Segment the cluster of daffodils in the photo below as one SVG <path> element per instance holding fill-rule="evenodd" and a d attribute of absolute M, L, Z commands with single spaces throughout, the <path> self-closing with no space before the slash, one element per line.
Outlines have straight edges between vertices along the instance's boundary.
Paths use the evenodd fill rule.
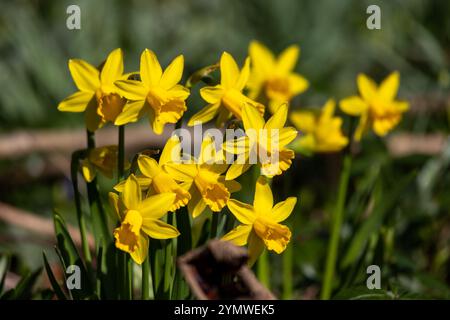
<path fill-rule="evenodd" d="M 270 185 L 272 177 L 281 175 L 289 169 L 298 150 L 314 153 L 340 151 L 350 143 L 342 131 L 343 119 L 335 114 L 336 101 L 330 98 L 321 109 L 290 111 L 290 101 L 309 88 L 309 81 L 294 71 L 300 52 L 299 46 L 290 46 L 277 57 L 259 42 L 251 42 L 248 55 L 241 69 L 229 53 L 223 53 L 218 64 L 204 69 L 207 73 L 220 72 L 220 81 L 201 87 L 200 95 L 207 105 L 186 121 L 188 127 L 214 121 L 217 127 L 238 126 L 244 132 L 243 136 L 218 143 L 210 135 L 202 138 L 200 154 L 184 156 L 180 139 L 176 134 L 171 136 L 158 156 L 141 153 L 135 156 L 131 164 L 123 158 L 123 141 L 116 146 L 89 147 L 79 166 L 86 181 L 91 184 L 99 173 L 111 178 L 117 173 L 119 180 L 109 195 L 110 203 L 118 218 L 118 226 L 112 231 L 116 247 L 130 254 L 135 263 L 142 264 L 149 253 L 149 239 L 169 239 L 177 237 L 181 232 L 165 217 L 170 212 L 176 213 L 185 207 L 193 220 L 210 210 L 213 215 L 225 215 L 226 206 L 240 223 L 224 233 L 222 239 L 240 246 L 248 245 L 251 264 L 256 260 L 264 248 L 279 254 L 285 250 L 291 238 L 291 230 L 282 223 L 294 210 L 297 199 L 292 196 L 275 205 Z M 175 58 L 166 68 L 162 68 L 155 53 L 147 49 L 142 52 L 139 72 L 124 73 L 123 50 L 117 49 L 110 53 L 99 69 L 82 60 L 69 60 L 69 69 L 78 91 L 63 100 L 57 108 L 62 112 L 84 112 L 87 131 L 92 135 L 106 124 L 111 123 L 121 128 L 144 117 L 148 118 L 151 130 L 160 136 L 170 124 L 182 124 L 191 86 L 179 84 L 183 76 L 184 60 L 182 55 Z M 408 103 L 395 100 L 399 84 L 399 73 L 393 72 L 379 87 L 365 75 L 359 75 L 357 81 L 360 94 L 339 101 L 342 112 L 361 118 L 353 137 L 358 141 L 371 127 L 378 136 L 383 136 L 395 127 L 408 107 Z M 234 193 L 242 189 L 237 179 L 253 166 L 258 170 L 253 205 L 234 200 Z M 232 162 L 224 161 L 231 155 Z M 288 121 L 294 126 L 287 126 Z"/>

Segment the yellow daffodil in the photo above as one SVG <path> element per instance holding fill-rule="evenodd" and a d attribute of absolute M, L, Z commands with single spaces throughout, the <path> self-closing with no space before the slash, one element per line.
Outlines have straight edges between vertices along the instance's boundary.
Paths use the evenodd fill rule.
<path fill-rule="evenodd" d="M 142 264 L 147 257 L 149 244 L 149 237 L 156 239 L 168 239 L 177 237 L 180 234 L 176 228 L 160 220 L 167 212 L 172 205 L 176 196 L 174 193 L 163 193 L 143 199 L 140 187 L 138 181 L 132 173 L 126 180 L 123 191 L 120 196 L 115 193 L 110 192 L 109 197 L 111 205 L 116 212 L 121 222 L 120 226 L 114 230 L 115 244 L 117 248 L 130 254 L 133 260 L 138 264 Z"/>
<path fill-rule="evenodd" d="M 239 183 L 232 181 L 226 181 L 222 174 L 227 170 L 228 165 L 224 163 L 220 152 L 215 152 L 214 142 L 211 137 L 207 137 L 203 140 L 199 157 L 187 163 L 166 163 L 164 167 L 169 174 L 176 180 L 184 183 L 192 197 L 188 204 L 188 211 L 194 218 L 203 213 L 207 206 L 214 212 L 219 212 L 225 207 L 230 197 L 230 193 L 240 190 Z"/>
<path fill-rule="evenodd" d="M 123 75 L 123 54 L 120 48 L 111 52 L 100 70 L 83 60 L 77 59 L 73 59 L 69 60 L 69 70 L 76 85 L 79 90 L 62 101 L 58 106 L 58 110 L 68 112 L 85 112 L 85 118 L 87 129 L 92 132 L 103 126 L 107 122 L 115 122 L 117 116 L 121 113 L 126 101 L 118 92 L 117 88 L 114 86 L 114 82 L 118 80 L 127 78 L 128 74 Z"/>
<path fill-rule="evenodd" d="M 379 136 L 384 136 L 396 126 L 400 121 L 403 113 L 409 109 L 409 102 L 403 101 L 395 100 L 399 86 L 400 76 L 398 72 L 392 72 L 379 86 L 371 79 L 363 74 L 359 74 L 357 78 L 357 85 L 361 96 L 352 96 L 340 101 L 340 108 L 347 114 L 360 117 L 359 124 L 355 132 L 355 140 L 359 141 L 364 133 L 370 128 Z"/>
<path fill-rule="evenodd" d="M 96 175 L 97 170 L 107 177 L 111 179 L 113 176 L 114 170 L 117 168 L 118 150 L 117 146 L 113 145 L 114 146 L 106 146 L 88 150 L 88 154 L 86 158 L 81 162 L 81 169 L 84 177 L 87 182 L 92 182 Z"/>
<path fill-rule="evenodd" d="M 228 152 L 238 154 L 237 160 L 231 165 L 226 175 L 226 180 L 233 180 L 245 172 L 256 162 L 261 166 L 261 174 L 269 177 L 281 174 L 291 166 L 292 160 L 295 156 L 294 152 L 285 147 L 297 137 L 297 131 L 292 127 L 284 127 L 287 117 L 288 107 L 284 103 L 267 122 L 254 107 L 248 105 L 243 107 L 243 113 L 242 115 L 246 136 L 239 138 L 233 142 L 229 141 L 224 143 L 224 149 Z"/>
<path fill-rule="evenodd" d="M 296 147 L 307 152 L 335 152 L 340 150 L 348 144 L 348 139 L 343 134 L 341 130 L 342 120 L 340 117 L 333 117 L 336 103 L 333 99 L 329 99 L 318 114 L 308 111 L 300 111 L 292 112 L 290 116 L 291 122 L 304 134 L 291 146 L 295 149 Z"/>
<path fill-rule="evenodd" d="M 252 65 L 250 77 L 248 84 L 249 91 L 249 96 L 253 99 L 264 98 L 268 100 L 270 110 L 273 114 L 282 103 L 289 102 L 295 96 L 305 91 L 309 86 L 308 80 L 293 71 L 297 62 L 300 51 L 299 46 L 293 45 L 287 48 L 276 58 L 272 52 L 260 43 L 256 41 L 252 41 L 249 47 L 249 53 Z"/>
<path fill-rule="evenodd" d="M 188 125 L 193 126 L 196 122 L 205 123 L 217 116 L 217 126 L 220 126 L 233 115 L 238 119 L 242 119 L 242 107 L 245 105 L 250 105 L 256 108 L 263 116 L 265 107 L 261 104 L 252 100 L 242 93 L 242 91 L 246 85 L 248 80 L 250 69 L 250 60 L 247 58 L 240 72 L 239 69 L 233 57 L 229 53 L 225 52 L 221 55 L 220 63 L 221 83 L 215 86 L 206 86 L 200 90 L 201 97 L 210 104 L 196 114 L 189 120 Z"/>
<path fill-rule="evenodd" d="M 189 90 L 177 83 L 181 81 L 184 65 L 184 59 L 182 54 L 175 58 L 163 72 L 160 64 L 154 52 L 150 50 L 145 49 L 141 56 L 140 63 L 140 73 L 141 81 L 133 80 L 122 80 L 115 83 L 122 95 L 129 100 L 123 111 L 118 117 L 115 122 L 116 125 L 122 125 L 131 122 L 135 122 L 147 112 L 153 131 L 157 134 L 162 134 L 165 123 L 176 123 L 187 109 L 185 101 L 189 95 Z"/>
<path fill-rule="evenodd" d="M 150 179 L 151 181 L 150 185 L 154 193 L 159 193 L 172 192 L 176 194 L 176 197 L 170 211 L 174 211 L 183 206 L 187 205 L 191 197 L 190 193 L 177 183 L 164 169 L 165 164 L 174 161 L 172 154 L 173 155 L 178 154 L 179 156 L 181 150 L 180 141 L 175 137 L 168 140 L 160 156 L 159 163 L 154 159 L 145 155 L 139 155 L 138 162 L 139 168 L 142 174 Z"/>
<path fill-rule="evenodd" d="M 239 246 L 248 245 L 250 260 L 250 265 L 256 260 L 265 246 L 269 250 L 275 251 L 278 254 L 282 253 L 285 249 L 291 238 L 291 232 L 288 227 L 280 224 L 284 220 L 289 217 L 295 206 L 297 199 L 296 197 L 290 197 L 274 206 L 273 201 L 273 197 L 271 189 L 266 178 L 261 177 L 257 180 L 254 198 L 253 206 L 233 199 L 229 200 L 228 204 L 228 208 L 241 224 L 224 236 L 221 240 L 230 241 Z"/>

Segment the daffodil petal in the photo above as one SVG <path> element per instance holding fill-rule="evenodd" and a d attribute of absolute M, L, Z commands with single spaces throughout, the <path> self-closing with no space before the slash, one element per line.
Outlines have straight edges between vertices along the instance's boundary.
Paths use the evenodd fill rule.
<path fill-rule="evenodd" d="M 250 105 L 247 104 L 243 106 L 242 113 L 242 118 L 245 130 L 253 129 L 255 130 L 259 130 L 264 128 L 265 122 L 264 124 L 264 119 L 258 110 L 254 107 Z"/>
<path fill-rule="evenodd" d="M 234 244 L 238 246 L 243 246 L 247 244 L 247 240 L 252 229 L 252 225 L 240 225 L 235 228 L 226 234 L 220 240 L 232 242 Z"/>
<path fill-rule="evenodd" d="M 239 201 L 238 200 L 230 199 L 227 204 L 228 208 L 239 221 L 244 224 L 252 224 L 256 217 L 255 212 L 252 206 Z"/>
<path fill-rule="evenodd" d="M 375 82 L 364 74 L 359 74 L 357 77 L 357 83 L 359 91 L 361 95 L 365 101 L 371 101 L 376 94 L 377 92 L 377 86 Z"/>
<path fill-rule="evenodd" d="M 368 106 L 366 102 L 358 96 L 351 96 L 340 101 L 340 106 L 341 110 L 347 114 L 354 116 L 358 116 L 360 115 L 367 110 Z"/>
<path fill-rule="evenodd" d="M 178 230 L 174 227 L 162 221 L 158 220 L 151 220 L 145 221 L 145 219 L 142 226 L 142 230 L 149 236 L 154 239 L 169 239 L 177 237 L 180 234 Z"/>
<path fill-rule="evenodd" d="M 161 218 L 163 216 L 167 213 L 174 202 L 175 198 L 176 198 L 176 194 L 171 192 L 167 192 L 158 194 L 148 197 L 140 203 L 139 207 L 139 211 L 143 218 L 143 223 L 148 220 L 157 219 Z"/>
<path fill-rule="evenodd" d="M 196 176 L 198 171 L 197 166 L 196 164 L 183 164 L 169 163 L 164 166 L 165 171 L 172 176 L 175 180 L 183 182 L 188 181 L 192 181 L 195 177 Z"/>
<path fill-rule="evenodd" d="M 291 72 L 294 68 L 297 62 L 300 53 L 300 49 L 299 46 L 295 45 L 291 45 L 282 52 L 279 56 L 277 60 L 277 67 L 280 72 L 284 74 Z"/>
<path fill-rule="evenodd" d="M 165 89 L 169 89 L 173 87 L 181 80 L 183 72 L 184 64 L 184 59 L 183 55 L 179 55 L 173 60 L 165 70 L 161 77 L 159 84 L 159 85 Z"/>
<path fill-rule="evenodd" d="M 266 129 L 279 129 L 283 128 L 287 120 L 288 108 L 287 104 L 282 104 L 278 109 L 269 119 L 266 123 L 264 127 Z"/>
<path fill-rule="evenodd" d="M 154 52 L 146 48 L 141 55 L 140 62 L 140 74 L 142 82 L 147 86 L 152 86 L 158 84 L 161 78 L 162 74 L 162 69 L 160 64 Z"/>
<path fill-rule="evenodd" d="M 296 128 L 304 133 L 308 133 L 313 132 L 315 127 L 316 123 L 315 115 L 311 112 L 305 111 L 295 111 L 291 113 L 290 118 L 291 122 L 295 125 Z"/>
<path fill-rule="evenodd" d="M 236 83 L 235 87 L 240 91 L 244 89 L 248 81 L 250 73 L 250 59 L 251 58 L 247 57 L 244 64 L 243 68 L 242 68 Z"/>
<path fill-rule="evenodd" d="M 273 196 L 268 179 L 262 176 L 257 179 L 253 205 L 255 212 L 260 213 L 268 212 L 272 209 L 273 205 Z"/>
<path fill-rule="evenodd" d="M 200 123 L 205 123 L 213 119 L 217 114 L 219 110 L 220 105 L 219 101 L 218 103 L 208 105 L 191 117 L 188 123 L 188 126 L 194 126 L 197 122 Z"/>
<path fill-rule="evenodd" d="M 230 180 L 230 181 L 235 179 L 247 171 L 252 165 L 253 164 L 245 163 L 243 164 L 233 163 L 229 168 L 226 174 L 225 180 Z"/>
<path fill-rule="evenodd" d="M 120 200 L 119 195 L 113 192 L 109 192 L 108 196 L 110 204 L 120 221 L 122 221 L 124 218 L 123 212 L 122 212 L 120 204 Z"/>
<path fill-rule="evenodd" d="M 94 99 L 92 100 L 91 100 L 86 108 L 84 115 L 86 127 L 88 131 L 93 132 L 102 127 L 104 123 L 102 118 L 97 112 L 97 103 L 95 99 Z"/>
<path fill-rule="evenodd" d="M 94 67 L 90 64 L 83 60 L 77 59 L 69 59 L 69 69 L 73 79 L 77 87 L 80 91 L 95 92 L 100 86 L 99 71 Z"/>
<path fill-rule="evenodd" d="M 278 142 L 272 135 L 272 142 L 275 146 L 276 149 L 280 149 L 287 145 L 291 142 L 297 137 L 298 133 L 296 129 L 292 127 L 286 127 L 278 130 Z M 272 130 L 276 130 L 278 129 L 274 129 Z"/>
<path fill-rule="evenodd" d="M 294 96 L 303 92 L 307 90 L 309 86 L 309 83 L 307 79 L 302 76 L 298 74 L 293 73 L 288 76 L 289 85 L 290 89 L 291 95 Z"/>
<path fill-rule="evenodd" d="M 87 183 L 88 182 L 92 182 L 94 179 L 96 175 L 96 172 L 94 167 L 90 162 L 88 159 L 83 159 L 83 160 L 81 163 L 81 169 L 83 176 Z"/>
<path fill-rule="evenodd" d="M 254 71 L 263 74 L 261 75 L 266 75 L 270 73 L 270 70 L 274 68 L 275 60 L 274 55 L 263 45 L 257 41 L 252 41 L 249 46 L 249 52 L 252 64 Z"/>
<path fill-rule="evenodd" d="M 124 188 L 122 195 L 122 200 L 125 205 L 128 209 L 136 209 L 140 206 L 141 202 L 141 190 L 138 182 L 134 174 L 131 174 L 127 179 L 125 183 Z"/>
<path fill-rule="evenodd" d="M 163 166 L 167 163 L 180 161 L 181 145 L 179 137 L 175 135 L 172 135 L 167 141 L 162 151 L 159 161 L 159 166 Z"/>
<path fill-rule="evenodd" d="M 148 236 L 144 234 L 141 232 L 138 238 L 137 244 L 137 248 L 132 252 L 130 254 L 134 262 L 140 265 L 144 262 L 148 255 L 149 247 L 149 241 Z"/>
<path fill-rule="evenodd" d="M 221 80 L 221 84 L 226 88 L 230 88 L 234 87 L 240 75 L 238 67 L 234 59 L 229 53 L 225 52 L 224 52 L 221 57 L 220 64 Z"/>
<path fill-rule="evenodd" d="M 121 49 L 117 48 L 110 53 L 107 58 L 104 64 L 100 74 L 100 78 L 102 83 L 111 85 L 117 80 L 121 77 L 124 69 L 123 62 L 123 53 Z"/>
<path fill-rule="evenodd" d="M 124 97 L 130 100 L 145 100 L 148 93 L 148 89 L 146 88 L 142 82 L 134 80 L 119 80 L 114 83 L 115 85 L 118 89 L 120 94 Z"/>
<path fill-rule="evenodd" d="M 79 91 L 75 93 L 66 98 L 61 102 L 59 103 L 58 108 L 59 111 L 68 112 L 83 112 L 87 107 L 89 103 L 93 98 L 94 94 L 90 92 Z"/>
<path fill-rule="evenodd" d="M 141 116 L 145 113 L 145 101 L 141 100 L 137 101 L 132 101 L 127 103 L 124 107 L 122 111 L 118 116 L 115 121 L 114 124 L 119 126 L 138 121 Z"/>
<path fill-rule="evenodd" d="M 146 176 L 150 178 L 154 178 L 161 170 L 156 160 L 146 155 L 140 155 L 138 158 L 138 165 L 141 172 Z"/>
<path fill-rule="evenodd" d="M 296 205 L 297 199 L 296 197 L 290 197 L 283 201 L 278 203 L 274 206 L 272 210 L 271 219 L 276 222 L 280 222 L 285 220 L 291 213 Z"/>
<path fill-rule="evenodd" d="M 264 250 L 264 243 L 252 229 L 248 238 L 248 252 L 249 256 L 248 265 L 251 267 L 256 261 Z"/>
<path fill-rule="evenodd" d="M 190 215 L 194 218 L 195 218 L 202 214 L 206 208 L 206 202 L 204 201 L 196 187 L 193 187 L 190 189 L 191 199 L 188 204 L 188 211 Z"/>
<path fill-rule="evenodd" d="M 400 82 L 400 75 L 398 71 L 394 71 L 396 72 L 393 72 L 387 77 L 383 81 L 380 85 L 378 90 L 381 97 L 382 97 L 386 100 L 390 101 L 394 99 L 397 94 Z"/>
<path fill-rule="evenodd" d="M 220 85 L 216 85 L 218 86 L 207 86 L 200 89 L 200 94 L 203 99 L 207 102 L 211 104 L 214 104 L 220 101 L 224 93 L 223 87 Z"/>

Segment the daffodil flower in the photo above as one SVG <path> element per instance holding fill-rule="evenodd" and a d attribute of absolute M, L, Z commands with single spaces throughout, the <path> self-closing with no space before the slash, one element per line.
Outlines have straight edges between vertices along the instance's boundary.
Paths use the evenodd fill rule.
<path fill-rule="evenodd" d="M 141 56 L 140 63 L 140 73 L 141 81 L 133 80 L 125 80 L 114 82 L 121 94 L 129 100 L 123 111 L 118 117 L 115 122 L 116 125 L 122 125 L 127 123 L 136 121 L 145 114 L 147 114 L 153 131 L 157 134 L 162 134 L 165 124 L 170 123 L 176 123 L 187 109 L 185 101 L 189 95 L 189 90 L 179 84 L 182 76 L 184 65 L 184 59 L 182 54 L 176 57 L 163 72 L 160 64 L 154 52 L 150 50 L 145 49 Z"/>
<path fill-rule="evenodd" d="M 340 101 L 340 108 L 347 114 L 360 117 L 359 124 L 355 132 L 355 140 L 359 141 L 364 133 L 370 128 L 379 136 L 384 136 L 396 126 L 400 122 L 403 113 L 409 109 L 409 102 L 396 100 L 395 99 L 399 88 L 400 76 L 398 72 L 392 72 L 379 86 L 371 79 L 363 74 L 359 74 L 357 78 L 357 85 L 361 96 L 352 96 Z"/>
<path fill-rule="evenodd" d="M 270 177 L 281 174 L 291 166 L 292 160 L 295 156 L 294 152 L 285 147 L 296 138 L 297 132 L 295 128 L 291 127 L 284 127 L 287 117 L 288 107 L 284 103 L 266 123 L 264 119 L 256 109 L 248 105 L 243 107 L 243 123 L 246 135 L 234 141 L 226 141 L 224 144 L 224 150 L 231 153 L 238 154 L 236 161 L 230 167 L 226 175 L 226 180 L 233 180 L 248 170 L 253 164 L 258 163 L 261 168 L 261 174 Z"/>
<path fill-rule="evenodd" d="M 241 224 L 225 235 L 222 240 L 229 241 L 238 246 L 243 246 L 248 244 L 249 256 L 249 263 L 252 264 L 258 257 L 265 246 L 269 250 L 274 251 L 278 254 L 282 253 L 286 248 L 291 238 L 291 232 L 288 227 L 280 224 L 283 221 L 291 214 L 297 201 L 297 197 L 290 197 L 274 206 L 272 191 L 266 178 L 261 176 L 257 180 L 253 204 L 253 206 L 233 199 L 229 200 L 228 204 L 228 208 Z"/>
<path fill-rule="evenodd" d="M 203 213 L 207 206 L 214 212 L 219 212 L 225 207 L 230 197 L 230 193 L 240 190 L 239 183 L 232 181 L 226 181 L 222 174 L 227 170 L 228 165 L 224 163 L 220 152 L 215 152 L 214 142 L 210 137 L 206 137 L 203 141 L 198 159 L 194 159 L 186 163 L 180 163 L 174 162 L 165 164 L 164 168 L 174 179 L 183 183 L 189 191 L 192 197 L 188 204 L 188 211 L 194 218 Z"/>
<path fill-rule="evenodd" d="M 148 156 L 144 155 L 140 155 L 138 159 L 138 165 L 141 172 L 144 176 L 149 178 L 151 181 L 150 185 L 154 193 L 172 192 L 176 194 L 176 197 L 170 211 L 174 211 L 183 206 L 187 205 L 191 197 L 190 193 L 177 183 L 164 169 L 165 164 L 174 161 L 173 157 L 178 154 L 179 156 L 181 149 L 179 139 L 174 136 L 168 140 L 160 156 L 159 162 Z"/>
<path fill-rule="evenodd" d="M 138 264 L 142 264 L 148 255 L 149 241 L 149 237 L 156 239 L 168 239 L 177 237 L 180 234 L 176 228 L 160 220 L 168 211 L 173 204 L 176 195 L 173 193 L 163 193 L 142 199 L 142 193 L 138 181 L 132 173 L 126 180 L 123 191 L 120 196 L 112 192 L 109 193 L 110 202 L 121 222 L 120 226 L 114 230 L 115 245 L 117 248 L 130 254 L 133 260 Z"/>
<path fill-rule="evenodd" d="M 88 150 L 88 154 L 86 158 L 81 162 L 81 169 L 83 176 L 87 182 L 92 182 L 96 176 L 96 172 L 99 171 L 105 176 L 111 179 L 113 176 L 114 170 L 117 168 L 118 150 L 117 146 L 114 145 L 110 146 L 106 146 Z"/>
<path fill-rule="evenodd" d="M 118 92 L 117 88 L 114 86 L 114 82 L 118 80 L 127 78 L 130 74 L 123 74 L 123 55 L 122 51 L 119 47 L 110 53 L 100 70 L 83 60 L 77 59 L 69 59 L 69 70 L 76 85 L 79 90 L 62 101 L 58 106 L 58 110 L 66 112 L 85 112 L 85 118 L 86 126 L 89 131 L 93 132 L 108 122 L 115 122 L 117 116 L 121 113 L 126 101 Z"/>
<path fill-rule="evenodd" d="M 256 41 L 251 41 L 249 48 L 249 53 L 252 64 L 250 78 L 248 82 L 249 96 L 253 99 L 257 99 L 264 96 L 269 102 L 269 109 L 273 114 L 282 103 L 289 102 L 295 96 L 307 90 L 309 83 L 305 78 L 293 71 L 297 62 L 300 51 L 299 46 L 293 45 L 287 48 L 276 58 L 272 52 L 260 43 Z"/>
<path fill-rule="evenodd" d="M 308 153 L 319 152 L 317 153 L 335 152 L 340 150 L 348 144 L 348 138 L 344 136 L 341 129 L 342 123 L 342 119 L 339 117 L 333 117 L 336 103 L 333 99 L 329 99 L 323 107 L 319 114 L 309 111 L 300 111 L 292 112 L 290 117 L 291 122 L 304 134 L 292 145 L 293 149 L 298 148 Z"/>
<path fill-rule="evenodd" d="M 250 59 L 247 58 L 240 72 L 239 69 L 233 57 L 229 53 L 225 52 L 221 55 L 220 66 L 221 79 L 220 84 L 213 86 L 206 86 L 200 90 L 201 97 L 210 104 L 196 114 L 189 120 L 188 125 L 193 126 L 196 122 L 203 123 L 210 121 L 217 116 L 216 125 L 219 127 L 233 115 L 240 120 L 242 119 L 242 109 L 243 105 L 250 105 L 258 109 L 262 116 L 264 113 L 264 106 L 261 104 L 252 100 L 242 93 L 247 83 L 250 71 Z"/>

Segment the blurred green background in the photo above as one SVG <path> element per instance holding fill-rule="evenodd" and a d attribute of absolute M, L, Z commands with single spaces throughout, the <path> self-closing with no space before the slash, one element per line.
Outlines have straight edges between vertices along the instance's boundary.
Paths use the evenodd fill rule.
<path fill-rule="evenodd" d="M 225 49 L 243 63 L 251 39 L 259 40 L 277 53 L 291 44 L 300 44 L 301 56 L 296 70 L 310 81 L 310 90 L 293 100 L 292 108 L 322 105 L 328 97 L 342 98 L 356 92 L 355 76 L 361 71 L 379 81 L 395 69 L 401 73 L 400 97 L 411 101 L 412 107 L 397 130 L 415 135 L 440 134 L 445 142 L 440 150 L 429 154 L 414 153 L 394 158 L 386 146 L 386 141 L 369 136 L 361 145 L 355 161 L 339 256 L 339 272 L 334 295 L 343 298 L 364 298 L 417 297 L 450 298 L 450 145 L 448 139 L 450 122 L 449 109 L 450 69 L 450 2 L 435 0 L 384 1 L 334 0 L 270 0 L 114 1 L 20 1 L 0 2 L 0 140 L 19 130 L 54 130 L 83 127 L 83 115 L 59 113 L 56 108 L 58 102 L 75 90 L 67 66 L 68 58 L 82 58 L 98 66 L 112 49 L 120 47 L 124 50 L 126 70 L 137 71 L 140 52 L 145 48 L 154 49 L 164 66 L 179 53 L 185 54 L 184 80 L 197 69 L 216 62 Z M 272 289 L 278 295 L 288 292 L 285 297 L 316 298 L 320 286 L 328 237 L 329 215 L 334 200 L 340 160 L 339 154 L 306 158 L 299 156 L 287 176 L 275 180 L 278 200 L 296 194 L 301 199 L 290 222 L 294 230 L 292 288 L 286 288 L 280 272 L 273 272 Z M 61 171 L 44 174 L 49 155 L 32 153 L 25 156 L 10 155 L 0 158 L 0 201 L 50 218 L 54 206 L 62 209 L 69 220 L 75 222 L 69 181 Z M 21 275 L 42 265 L 41 254 L 43 249 L 51 251 L 51 241 L 37 241 L 24 230 L 0 221 L 0 255 L 10 254 L 14 257 L 10 272 Z M 366 265 L 379 264 L 383 273 L 382 290 L 372 293 L 365 288 Z M 81 7 L 81 30 L 67 30 L 66 7 L 75 3 Z M 372 3 L 381 7 L 381 30 L 368 30 L 366 9 Z M 196 93 L 189 100 L 189 116 L 205 104 Z M 281 269 L 283 256 L 271 257 L 272 268 Z"/>

